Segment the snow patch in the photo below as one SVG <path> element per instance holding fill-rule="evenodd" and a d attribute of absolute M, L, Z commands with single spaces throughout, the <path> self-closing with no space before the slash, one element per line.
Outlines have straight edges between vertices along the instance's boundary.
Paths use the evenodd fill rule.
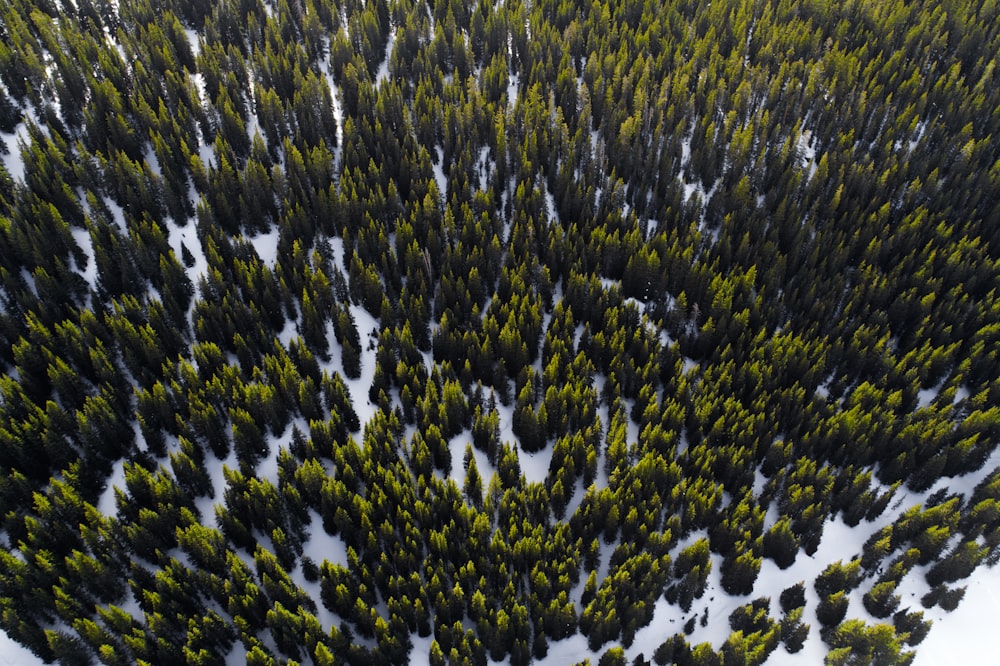
<path fill-rule="evenodd" d="M 88 230 L 83 228 L 71 227 L 70 231 L 76 243 L 86 256 L 86 263 L 82 266 L 78 266 L 78 270 L 94 292 L 97 288 L 97 270 L 92 239 Z"/>
<path fill-rule="evenodd" d="M 510 74 L 508 78 L 507 95 L 507 103 L 509 108 L 513 108 L 518 97 L 519 81 L 519 76 L 516 74 Z"/>
<path fill-rule="evenodd" d="M 444 158 L 442 146 L 436 146 L 435 148 L 437 159 L 432 165 L 434 177 L 440 194 L 442 199 L 442 203 L 447 202 L 447 179 L 443 168 Z"/>
<path fill-rule="evenodd" d="M 301 417 L 293 424 L 289 424 L 280 437 L 268 436 L 268 455 L 259 461 L 255 467 L 255 474 L 259 479 L 268 481 L 278 487 L 278 457 L 281 450 L 287 448 L 291 441 L 293 429 L 293 425 L 297 425 L 302 432 L 308 432 L 308 426 Z"/>
<path fill-rule="evenodd" d="M 224 505 L 224 493 L 228 485 L 224 475 L 224 467 L 231 469 L 238 469 L 239 467 L 234 448 L 231 449 L 227 458 L 221 460 L 211 455 L 206 456 L 205 465 L 205 470 L 210 479 L 214 494 L 213 498 L 203 496 L 196 498 L 195 504 L 201 515 L 201 524 L 209 526 L 215 526 L 215 504 Z"/>
<path fill-rule="evenodd" d="M 546 205 L 546 212 L 548 220 L 554 223 L 559 221 L 559 219 L 553 195 L 549 190 L 547 186 L 543 181 L 544 196 Z"/>
<path fill-rule="evenodd" d="M 513 411 L 513 403 L 510 405 L 504 405 L 498 402 L 496 405 L 499 421 L 499 441 L 513 444 L 518 440 L 512 431 Z"/>
<path fill-rule="evenodd" d="M 198 32 L 196 30 L 189 28 L 184 28 L 184 32 L 186 36 L 193 55 L 197 58 L 200 54 L 200 44 Z"/>
<path fill-rule="evenodd" d="M 1000 647 L 996 629 L 996 619 L 1000 614 L 1000 567 L 987 568 L 980 567 L 970 578 L 960 583 L 967 585 L 965 597 L 956 609 L 948 614 L 936 606 L 930 610 L 924 610 L 925 619 L 932 619 L 934 623 L 927 637 L 917 648 L 917 654 L 912 666 L 963 666 L 970 664 L 982 663 L 985 655 L 996 655 Z"/>
<path fill-rule="evenodd" d="M 431 645 L 434 639 L 433 634 L 426 637 L 421 637 L 417 635 L 412 635 L 411 638 L 412 647 L 407 662 L 411 666 L 429 666 L 430 662 L 430 653 Z"/>
<path fill-rule="evenodd" d="M 336 126 L 336 144 L 334 152 L 334 173 L 338 173 L 343 142 L 343 126 L 344 116 L 339 94 L 339 90 L 334 80 L 331 69 L 329 57 L 322 66 L 324 76 L 331 94 L 332 104 L 332 110 Z"/>
<path fill-rule="evenodd" d="M 186 268 L 187 274 L 191 278 L 192 284 L 197 285 L 199 277 L 207 275 L 208 269 L 207 261 L 200 241 L 195 230 L 196 224 L 193 218 L 186 226 L 181 227 L 169 217 L 165 222 L 167 227 L 168 243 L 173 250 L 175 255 L 179 260 L 183 261 L 185 255 L 181 248 L 186 248 L 194 260 L 192 265 Z"/>
<path fill-rule="evenodd" d="M 496 171 L 495 162 L 489 159 L 490 148 L 487 146 L 480 148 L 480 153 L 477 162 L 477 166 L 476 170 L 479 177 L 479 189 L 485 192 L 490 189 L 490 175 Z"/>
<path fill-rule="evenodd" d="M 463 488 L 467 474 L 464 464 L 466 445 L 472 443 L 471 431 L 465 430 L 449 440 L 449 450 L 451 454 L 451 470 L 448 478 L 454 481 L 459 488 Z M 472 446 L 472 450 L 477 469 L 483 482 L 484 492 L 495 469 L 489 461 L 486 453 Z"/>
<path fill-rule="evenodd" d="M 198 154 L 204 168 L 207 170 L 214 164 L 214 151 L 212 138 L 203 135 L 198 147 Z M 201 73 L 192 73 L 191 76 L 196 88 L 201 105 L 206 108 L 209 108 L 210 102 L 209 97 L 206 92 L 206 85 L 204 77 Z"/>
<path fill-rule="evenodd" d="M 0 629 L 0 663 L 4 666 L 40 666 L 45 663 L 29 650 L 10 638 L 4 629 Z"/>
<path fill-rule="evenodd" d="M 225 661 L 226 666 L 244 666 L 246 663 L 247 650 L 241 640 L 236 640 L 228 655 L 226 656 Z"/>
<path fill-rule="evenodd" d="M 346 275 L 347 273 L 346 269 L 344 239 L 338 236 L 335 236 L 328 239 L 329 244 L 332 251 L 333 261 L 335 268 L 339 269 L 342 274 Z"/>
<path fill-rule="evenodd" d="M 325 561 L 344 566 L 348 565 L 347 547 L 341 536 L 329 535 L 323 527 L 322 516 L 313 508 L 310 512 L 312 521 L 309 539 L 303 543 L 303 554 L 310 557 L 318 566 Z M 314 599 L 320 599 L 317 595 Z"/>
<path fill-rule="evenodd" d="M 273 227 L 270 231 L 246 238 L 254 248 L 261 261 L 271 269 L 275 268 L 277 260 L 277 252 L 279 232 L 277 227 Z"/>
<path fill-rule="evenodd" d="M 925 135 L 927 127 L 927 121 L 923 120 L 916 124 L 916 130 L 908 145 L 908 152 L 912 153 Z"/>
<path fill-rule="evenodd" d="M 564 666 L 582 662 L 588 658 L 591 664 L 596 664 L 600 655 L 606 647 L 596 654 L 588 648 L 588 639 L 579 632 L 567 638 L 549 643 L 547 655 L 542 659 L 536 659 L 531 662 L 538 666 Z M 610 643 L 607 647 L 611 647 Z"/>
<path fill-rule="evenodd" d="M 6 148 L 5 153 L 2 157 L 4 167 L 13 180 L 24 182 L 24 164 L 21 154 L 21 145 L 29 145 L 30 142 L 27 133 L 27 128 L 25 124 L 21 123 L 15 129 L 14 133 L 0 133 Z"/>
<path fill-rule="evenodd" d="M 355 411 L 362 426 L 372 419 L 377 410 L 377 406 L 370 401 L 368 394 L 375 375 L 377 339 L 379 329 L 377 320 L 366 310 L 362 306 L 352 304 L 349 308 L 356 324 L 360 336 L 361 354 L 361 368 L 360 377 L 356 379 L 343 378 L 348 388 Z"/>
<path fill-rule="evenodd" d="M 944 380 L 937 385 L 928 389 L 922 389 L 918 391 L 917 398 L 917 405 L 918 409 L 926 408 L 937 398 L 944 383 Z"/>
<path fill-rule="evenodd" d="M 801 167 L 810 169 L 810 177 L 815 170 L 815 161 L 816 155 L 815 144 L 811 130 L 805 130 L 799 136 L 796 145 Z"/>
<path fill-rule="evenodd" d="M 116 499 L 114 490 L 117 488 L 124 491 L 126 487 L 124 468 L 124 459 L 120 459 L 113 465 L 111 473 L 107 480 L 107 484 L 98 501 L 97 507 L 105 516 L 115 516 L 117 512 Z"/>
<path fill-rule="evenodd" d="M 384 58 L 380 64 L 376 74 L 375 85 L 378 87 L 389 78 L 389 65 L 390 57 L 393 51 L 396 38 L 396 28 L 392 28 L 389 34 Z"/>
<path fill-rule="evenodd" d="M 518 450 L 519 462 L 521 469 L 526 481 L 532 483 L 544 483 L 547 476 L 553 452 L 554 446 L 551 442 L 546 447 L 539 451 L 532 453 L 528 453 L 522 450 Z"/>

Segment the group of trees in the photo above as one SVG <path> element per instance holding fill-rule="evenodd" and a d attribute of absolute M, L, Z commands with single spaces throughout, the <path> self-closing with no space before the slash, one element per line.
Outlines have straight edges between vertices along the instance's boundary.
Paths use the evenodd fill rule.
<path fill-rule="evenodd" d="M 800 585 L 780 595 L 780 618 L 767 598 L 750 599 L 765 558 L 784 569 L 819 547 L 825 522 L 835 515 L 852 527 L 881 516 L 903 487 L 916 492 L 983 467 L 1000 436 L 1000 270 L 1000 113 L 998 7 L 973 0 L 833 4 L 822 2 L 556 2 L 196 0 L 7 0 L 0 5 L 0 148 L 14 146 L 0 172 L 0 627 L 41 656 L 67 663 L 219 663 L 241 648 L 248 663 L 403 663 L 416 636 L 431 637 L 431 663 L 527 662 L 579 631 L 602 663 L 620 663 L 662 598 L 689 620 L 648 656 L 658 663 L 760 663 L 780 645 L 795 653 L 815 625 L 836 663 L 900 662 L 928 631 L 920 611 L 904 607 L 896 586 L 924 566 L 925 606 L 955 607 L 966 575 L 997 556 L 1000 539 L 1000 475 L 991 473 L 970 494 L 936 494 L 872 536 L 852 561 L 833 563 L 813 584 L 820 602 L 809 609 Z M 744 598 L 723 646 L 687 644 L 712 575 L 725 593 Z M 344 543 L 345 561 L 310 556 L 322 532 Z M 548 461 L 540 481 L 521 469 L 530 457 Z"/>

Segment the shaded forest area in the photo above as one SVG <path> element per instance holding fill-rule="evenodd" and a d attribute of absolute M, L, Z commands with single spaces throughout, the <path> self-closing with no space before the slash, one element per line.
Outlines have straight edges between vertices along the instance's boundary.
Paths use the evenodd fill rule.
<path fill-rule="evenodd" d="M 904 663 L 929 629 L 920 607 L 903 605 L 896 588 L 909 576 L 923 579 L 923 608 L 956 606 L 963 578 L 1000 554 L 1000 472 L 987 470 L 973 488 L 938 483 L 982 470 L 1000 436 L 1000 72 L 1000 8 L 995 1 L 626 1 L 295 0 L 0 0 L 0 353 L 0 627 L 45 660 L 68 664 L 397 664 L 427 642 L 431 664 L 526 664 L 577 633 L 603 664 L 618 664 L 664 600 L 685 620 L 712 576 L 739 602 L 725 644 L 688 643 L 696 622 L 670 626 L 638 663 L 757 664 L 819 632 L 831 664 Z M 939 489 L 813 579 L 780 591 L 754 587 L 764 559 L 783 569 L 816 551 L 830 518 L 855 527 L 879 519 L 902 492 L 924 493 Z M 315 555 L 319 541 L 342 544 L 343 558 Z"/>

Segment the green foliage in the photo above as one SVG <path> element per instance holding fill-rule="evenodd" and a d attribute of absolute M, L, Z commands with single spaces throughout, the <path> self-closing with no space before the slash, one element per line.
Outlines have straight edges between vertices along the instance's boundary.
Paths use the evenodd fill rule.
<path fill-rule="evenodd" d="M 827 641 L 832 648 L 824 663 L 829 665 L 866 664 L 883 664 L 888 665 L 910 663 L 913 654 L 903 650 L 892 626 L 884 624 L 866 625 L 862 620 L 849 620 L 836 627 Z"/>
<path fill-rule="evenodd" d="M 803 606 L 789 610 L 781 621 L 780 626 L 780 631 L 781 639 L 785 646 L 786 651 L 792 654 L 799 652 L 802 648 L 808 636 L 810 629 L 810 625 L 802 622 Z"/>
<path fill-rule="evenodd" d="M 779 600 L 781 608 L 786 614 L 797 608 L 804 607 L 806 602 L 805 597 L 804 581 L 800 582 L 783 590 L 780 595 Z"/>
<path fill-rule="evenodd" d="M 737 554 L 727 556 L 723 561 L 721 569 L 723 589 L 730 594 L 738 596 L 748 594 L 752 592 L 761 564 L 761 559 L 754 556 L 752 550 L 745 550 L 746 544 L 742 543 L 737 545 Z"/>
<path fill-rule="evenodd" d="M 646 3 L 258 2 L 12 0 L 0 7 L 0 153 L 0 258 L 0 618 L 6 631 L 45 659 L 74 663 L 222 663 L 239 639 L 250 663 L 398 663 L 409 658 L 413 634 L 429 637 L 432 663 L 526 662 L 547 655 L 549 644 L 582 631 L 602 663 L 619 663 L 661 596 L 687 614 L 706 590 L 714 560 L 727 594 L 750 595 L 765 557 L 783 569 L 817 552 L 829 517 L 853 527 L 891 511 L 900 485 L 919 492 L 992 461 L 1000 428 L 997 284 L 1000 108 L 995 7 L 970 2 L 834 5 L 733 2 Z M 954 608 L 964 591 L 951 586 L 997 556 L 1000 538 L 1000 475 L 987 471 L 967 498 L 938 493 L 876 532 L 852 561 L 831 564 L 814 582 L 831 663 L 896 663 L 927 631 L 920 614 L 898 609 L 897 587 L 920 566 L 930 587 L 923 604 Z M 781 640 L 794 653 L 808 636 L 802 584 L 782 592 L 780 626 L 756 600 L 732 614 L 733 632 L 719 649 L 673 636 L 652 655 L 656 663 L 760 663 Z M 844 622 L 855 587 L 867 611 L 897 627 Z M 299 575 L 321 588 L 318 601 L 296 586 Z M 461 467 L 451 451 L 468 442 Z"/>
<path fill-rule="evenodd" d="M 931 621 L 923 619 L 923 611 L 912 612 L 900 611 L 893 615 L 893 623 L 902 641 L 911 646 L 915 646 L 922 642 L 931 628 Z"/>
<path fill-rule="evenodd" d="M 849 599 L 843 590 L 841 590 L 821 597 L 816 609 L 816 617 L 824 627 L 829 628 L 837 625 L 844 620 L 848 610 Z"/>
<path fill-rule="evenodd" d="M 814 584 L 815 591 L 822 597 L 828 596 L 840 591 L 848 592 L 858 585 L 860 578 L 860 560 L 853 560 L 845 565 L 842 561 L 833 562 L 825 568 L 817 578 Z"/>

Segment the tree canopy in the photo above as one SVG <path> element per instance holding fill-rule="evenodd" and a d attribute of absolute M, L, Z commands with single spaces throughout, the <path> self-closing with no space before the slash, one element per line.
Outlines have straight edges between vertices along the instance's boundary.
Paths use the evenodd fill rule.
<path fill-rule="evenodd" d="M 810 635 L 826 642 L 829 663 L 905 663 L 929 629 L 922 613 L 896 593 L 904 578 L 917 579 L 924 608 L 955 608 L 967 577 L 1000 553 L 1000 351 L 1000 72 L 1000 7 L 994 2 L 652 1 L 258 0 L 0 0 L 0 628 L 44 660 L 65 663 L 397 664 L 426 644 L 431 664 L 526 663 L 546 657 L 550 644 L 581 633 L 598 664 L 640 663 L 636 634 L 651 625 L 661 636 L 645 654 L 657 663 L 762 663 L 777 648 L 796 653 Z M 831 520 L 871 535 L 814 579 L 784 591 L 760 589 L 759 572 L 817 554 Z M 713 595 L 736 597 L 726 642 L 688 644 L 711 607 Z"/>

